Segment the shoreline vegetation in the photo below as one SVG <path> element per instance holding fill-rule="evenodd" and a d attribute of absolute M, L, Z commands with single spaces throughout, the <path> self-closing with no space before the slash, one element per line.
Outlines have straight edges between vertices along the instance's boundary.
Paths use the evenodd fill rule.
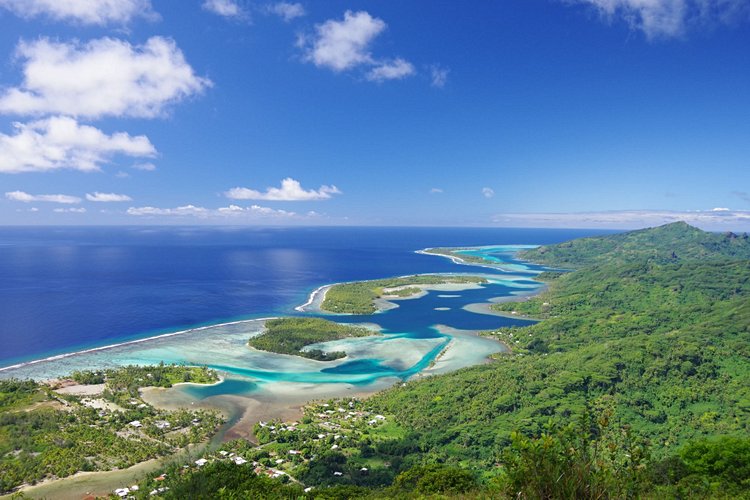
<path fill-rule="evenodd" d="M 378 300 L 391 300 L 415 297 L 431 286 L 454 285 L 479 285 L 489 283 L 486 278 L 476 276 L 427 274 L 336 284 L 323 290 L 324 294 L 320 307 L 321 311 L 339 314 L 366 315 L 373 314 L 383 309 L 382 305 L 378 307 Z"/>
<path fill-rule="evenodd" d="M 379 335 L 375 330 L 357 326 L 345 325 L 318 318 L 284 317 L 266 320 L 263 331 L 249 340 L 248 345 L 253 348 L 274 353 L 299 356 L 319 361 L 330 361 L 346 357 L 346 353 L 342 351 L 326 352 L 318 348 L 314 349 L 305 349 L 307 346 L 346 338 L 365 337 Z"/>

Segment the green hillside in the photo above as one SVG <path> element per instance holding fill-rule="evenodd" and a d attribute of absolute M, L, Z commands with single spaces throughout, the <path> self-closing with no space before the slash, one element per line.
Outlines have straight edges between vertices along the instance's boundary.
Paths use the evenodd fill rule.
<path fill-rule="evenodd" d="M 735 258 L 747 248 L 746 239 L 715 235 L 679 223 L 657 228 L 545 247 L 526 253 L 546 256 L 550 265 L 580 266 L 578 270 L 553 279 L 547 292 L 529 301 L 496 305 L 498 309 L 540 317 L 545 320 L 532 326 L 494 332 L 513 348 L 513 354 L 499 356 L 496 362 L 414 382 L 386 391 L 370 401 L 383 412 L 393 414 L 419 444 L 423 459 L 477 468 L 486 472 L 501 460 L 515 430 L 526 436 L 542 435 L 551 419 L 565 425 L 587 413 L 606 414 L 613 425 L 647 444 L 654 471 L 661 460 L 672 460 L 689 442 L 720 436 L 750 437 L 750 261 Z"/>
<path fill-rule="evenodd" d="M 542 264 L 555 267 L 578 268 L 593 264 L 614 261 L 634 261 L 646 259 L 652 261 L 664 263 L 673 261 L 694 260 L 750 259 L 750 240 L 747 234 L 738 235 L 733 233 L 716 234 L 702 231 L 683 222 L 677 222 L 663 226 L 605 236 L 578 239 L 554 245 L 545 246 L 521 252 L 518 257 Z"/>

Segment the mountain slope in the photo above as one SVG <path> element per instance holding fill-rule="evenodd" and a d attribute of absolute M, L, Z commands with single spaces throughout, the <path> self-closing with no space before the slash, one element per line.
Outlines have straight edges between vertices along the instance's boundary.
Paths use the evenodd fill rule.
<path fill-rule="evenodd" d="M 750 427 L 750 260 L 733 259 L 732 254 L 743 254 L 745 245 L 677 223 L 665 227 L 550 246 L 555 265 L 576 263 L 582 268 L 554 279 L 546 293 L 527 302 L 500 304 L 496 307 L 547 318 L 530 327 L 501 330 L 496 334 L 513 348 L 513 355 L 500 356 L 497 362 L 415 382 L 382 393 L 370 400 L 417 435 L 422 447 L 435 459 L 489 467 L 508 443 L 512 432 L 518 430 L 530 435 L 541 434 L 549 418 L 571 421 L 587 409 L 611 409 L 614 421 L 652 442 L 654 456 L 666 457 L 690 440 L 720 434 L 749 435 Z M 654 259 L 643 249 L 680 252 L 680 258 Z"/>
<path fill-rule="evenodd" d="M 739 235 L 732 233 L 720 234 L 705 232 L 682 221 L 658 227 L 598 237 L 584 238 L 525 251 L 518 254 L 521 258 L 554 267 L 577 268 L 597 263 L 648 260 L 665 263 L 673 261 L 694 260 L 750 259 L 750 240 L 747 234 Z"/>

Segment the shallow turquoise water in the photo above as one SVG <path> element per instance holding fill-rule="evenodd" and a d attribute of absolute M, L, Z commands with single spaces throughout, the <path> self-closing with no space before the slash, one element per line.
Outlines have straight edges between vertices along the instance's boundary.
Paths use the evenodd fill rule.
<path fill-rule="evenodd" d="M 366 389 L 386 380 L 405 380 L 428 369 L 450 343 L 453 355 L 447 356 L 431 369 L 437 372 L 447 371 L 482 362 L 489 355 L 503 350 L 502 344 L 470 333 L 505 326 L 530 324 L 528 321 L 466 311 L 464 307 L 470 304 L 485 303 L 494 298 L 533 293 L 541 285 L 531 280 L 542 269 L 513 260 L 512 255 L 519 247 L 494 246 L 468 249 L 463 252 L 491 258 L 498 268 L 455 266 L 455 273 L 481 274 L 490 279 L 490 283 L 470 289 L 458 290 L 431 290 L 422 298 L 395 301 L 397 308 L 367 316 L 317 315 L 345 323 L 365 323 L 379 325 L 382 336 L 346 339 L 326 344 L 327 349 L 347 351 L 347 358 L 325 363 L 294 356 L 277 355 L 249 349 L 246 344 L 248 338 L 262 330 L 262 321 L 251 320 L 200 328 L 177 335 L 166 336 L 68 356 L 18 367 L 0 372 L 0 376 L 47 378 L 64 375 L 78 369 L 164 362 L 206 365 L 224 373 L 226 378 L 222 383 L 207 387 L 190 385 L 174 389 L 195 400 L 224 395 L 252 396 L 260 391 L 268 393 L 280 384 L 312 384 L 316 386 L 342 384 Z M 424 256 L 425 259 L 443 259 L 435 256 Z"/>

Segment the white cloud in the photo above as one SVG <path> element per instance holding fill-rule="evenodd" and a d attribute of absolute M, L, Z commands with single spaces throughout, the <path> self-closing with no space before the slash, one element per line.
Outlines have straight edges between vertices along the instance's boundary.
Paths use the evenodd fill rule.
<path fill-rule="evenodd" d="M 610 20 L 618 18 L 622 19 L 629 24 L 632 29 L 642 31 L 648 39 L 676 37 L 683 35 L 691 26 L 704 24 L 729 23 L 742 18 L 746 18 L 750 11 L 750 7 L 746 0 L 572 0 L 573 2 L 591 5 L 604 17 Z"/>
<path fill-rule="evenodd" d="M 242 8 L 235 0 L 205 0 L 202 6 L 203 9 L 224 17 L 231 18 L 240 18 L 238 19 L 246 18 L 248 15 L 247 11 Z"/>
<path fill-rule="evenodd" d="M 83 201 L 79 197 L 61 194 L 50 194 L 34 195 L 21 191 L 5 192 L 6 198 L 13 201 L 17 201 L 26 203 L 35 202 L 47 202 L 65 204 L 77 204 Z"/>
<path fill-rule="evenodd" d="M 253 205 L 245 208 L 233 204 L 226 207 L 222 207 L 217 210 L 220 215 L 254 215 L 280 217 L 295 217 L 297 213 L 284 210 L 279 210 L 257 205 Z"/>
<path fill-rule="evenodd" d="M 389 79 L 400 79 L 415 73 L 413 65 L 404 59 L 382 60 L 375 59 L 370 52 L 370 47 L 374 39 L 388 27 L 383 20 L 374 17 L 365 11 L 354 12 L 346 10 L 343 20 L 330 19 L 316 26 L 315 36 L 309 37 L 301 37 L 297 45 L 303 49 L 305 59 L 319 67 L 325 67 L 337 72 L 341 72 L 359 67 L 370 67 L 365 76 L 370 81 L 381 81 Z"/>
<path fill-rule="evenodd" d="M 87 193 L 85 198 L 89 201 L 96 202 L 117 202 L 132 201 L 131 197 L 123 194 L 107 193 L 96 192 L 92 193 Z"/>
<path fill-rule="evenodd" d="M 86 209 L 82 207 L 73 207 L 69 208 L 57 208 L 53 209 L 53 212 L 60 213 L 85 213 Z"/>
<path fill-rule="evenodd" d="M 713 212 L 726 212 L 731 210 L 728 208 L 717 207 L 712 209 Z"/>
<path fill-rule="evenodd" d="M 305 15 L 306 13 L 304 7 L 299 3 L 279 2 L 268 6 L 268 11 L 282 18 L 285 22 L 289 22 L 294 19 Z"/>
<path fill-rule="evenodd" d="M 750 230 L 750 211 L 699 210 L 694 211 L 646 210 L 623 210 L 619 211 L 585 212 L 575 213 L 509 213 L 496 215 L 493 220 L 496 224 L 507 227 L 548 227 L 628 229 L 656 226 L 677 221 L 684 221 L 705 229 L 720 230 Z"/>
<path fill-rule="evenodd" d="M 209 210 L 205 208 L 192 205 L 187 205 L 174 208 L 158 208 L 149 206 L 141 207 L 129 207 L 126 214 L 138 216 L 153 216 L 157 215 L 170 216 L 190 216 L 205 217 L 209 215 Z"/>
<path fill-rule="evenodd" d="M 415 69 L 413 65 L 404 59 L 398 58 L 392 61 L 384 62 L 379 63 L 366 74 L 366 78 L 371 81 L 377 81 L 379 82 L 387 80 L 400 79 L 415 74 Z"/>
<path fill-rule="evenodd" d="M 153 10 L 150 0 L 0 0 L 0 8 L 4 8 L 23 18 L 46 17 L 58 21 L 71 21 L 83 24 L 91 25 L 126 24 L 136 17 L 143 17 L 149 19 L 157 19 L 158 15 Z"/>
<path fill-rule="evenodd" d="M 63 169 L 71 169 L 83 171 L 96 171 L 114 155 L 125 155 L 133 157 L 151 157 L 156 155 L 156 150 L 146 136 L 134 136 L 121 132 L 108 135 L 95 127 L 79 124 L 75 119 L 67 117 L 52 117 L 26 124 L 14 123 L 16 133 L 12 135 L 0 134 L 0 173 L 42 172 Z"/>
<path fill-rule="evenodd" d="M 429 194 L 440 194 L 444 192 L 443 189 L 439 188 L 431 188 L 429 192 L 431 193 Z"/>
<path fill-rule="evenodd" d="M 431 82 L 431 86 L 439 88 L 443 88 L 447 82 L 448 75 L 450 70 L 439 66 L 433 66 L 430 68 Z"/>
<path fill-rule="evenodd" d="M 346 11 L 342 21 L 330 19 L 316 26 L 316 36 L 310 45 L 306 47 L 307 58 L 317 66 L 324 66 L 336 71 L 343 71 L 361 64 L 370 64 L 373 60 L 369 51 L 369 46 L 373 39 L 386 29 L 386 23 L 380 19 L 372 17 L 369 13 L 362 11 L 358 12 Z"/>
<path fill-rule="evenodd" d="M 335 194 L 341 194 L 341 191 L 335 186 L 322 185 L 318 190 L 306 190 L 302 188 L 300 182 L 291 178 L 286 178 L 282 180 L 280 188 L 268 187 L 264 192 L 242 187 L 234 187 L 223 194 L 230 199 L 243 200 L 287 201 L 313 201 L 329 199 Z"/>
<path fill-rule="evenodd" d="M 104 116 L 156 117 L 163 114 L 168 106 L 200 92 L 211 85 L 211 81 L 196 75 L 173 40 L 157 36 L 151 38 L 143 45 L 133 46 L 126 41 L 110 38 L 97 39 L 84 44 L 76 42 L 64 43 L 43 38 L 32 42 L 20 42 L 17 48 L 17 57 L 23 61 L 23 83 L 18 87 L 13 87 L 0 94 L 0 112 L 21 115 L 58 114 L 96 118 Z"/>
<path fill-rule="evenodd" d="M 493 189 L 488 187 L 483 187 L 481 191 L 483 196 L 488 199 L 494 197 L 495 193 Z"/>
<path fill-rule="evenodd" d="M 250 219 L 303 219 L 309 217 L 319 217 L 319 214 L 313 213 L 315 215 L 300 216 L 293 212 L 256 205 L 245 207 L 232 204 L 226 207 L 221 207 L 217 209 L 211 209 L 190 205 L 183 206 L 175 208 L 158 208 L 149 206 L 143 207 L 130 207 L 126 213 L 133 216 L 152 217 L 156 216 L 181 217 L 194 217 L 202 219 L 233 218 L 239 219 L 243 218 Z"/>
<path fill-rule="evenodd" d="M 138 163 L 131 166 L 131 168 L 138 170 L 145 171 L 152 171 L 156 170 L 156 166 L 152 163 L 148 162 L 143 162 L 145 163 Z"/>

